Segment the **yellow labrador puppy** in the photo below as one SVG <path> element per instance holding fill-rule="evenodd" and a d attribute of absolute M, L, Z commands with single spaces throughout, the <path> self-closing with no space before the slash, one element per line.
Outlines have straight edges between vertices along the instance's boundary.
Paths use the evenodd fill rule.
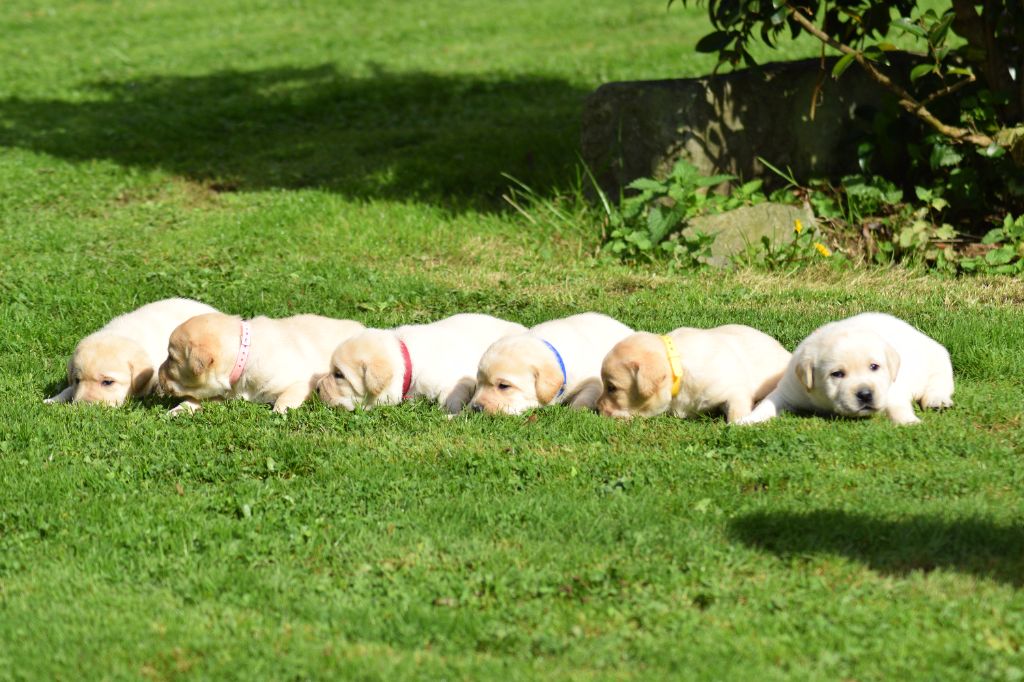
<path fill-rule="evenodd" d="M 477 373 L 477 388 L 471 402 L 473 411 L 500 412 L 518 414 L 530 408 L 552 404 L 567 404 L 574 407 L 593 408 L 601 392 L 600 368 L 603 359 L 612 346 L 633 332 L 629 327 L 603 314 L 585 313 L 543 323 L 532 328 L 528 332 L 505 337 L 492 344 L 481 358 Z"/>
<path fill-rule="evenodd" d="M 80 341 L 68 363 L 68 388 L 43 402 L 50 403 L 83 402 L 119 406 L 129 397 L 140 397 L 150 394 L 156 385 L 156 371 L 166 356 L 167 339 L 176 326 L 187 319 L 196 315 L 216 311 L 211 306 L 189 299 L 176 298 L 157 301 L 115 318 L 102 328 Z"/>
<path fill-rule="evenodd" d="M 334 319 L 313 315 L 299 315 L 278 319 L 259 317 L 245 321 L 235 316 L 212 313 L 194 317 L 179 325 L 170 336 L 166 359 L 159 369 L 159 384 L 166 393 L 188 399 L 171 412 L 176 414 L 184 410 L 195 411 L 200 400 L 234 398 L 272 404 L 275 412 L 282 413 L 301 405 L 314 388 L 319 377 L 329 371 L 331 354 L 339 342 L 363 330 L 364 326 L 355 321 Z"/>
<path fill-rule="evenodd" d="M 472 395 L 476 385 L 476 370 L 481 355 L 495 341 L 507 335 L 526 331 L 524 326 L 482 314 L 460 314 L 429 324 L 403 326 L 392 330 L 369 329 L 340 344 L 333 354 L 330 372 L 318 381 L 318 393 L 325 402 L 351 411 L 358 405 L 368 408 L 379 405 L 395 405 L 408 398 L 425 397 L 438 403 L 451 415 L 459 412 Z"/>
<path fill-rule="evenodd" d="M 816 330 L 798 346 L 778 386 L 740 423 L 747 424 L 765 421 L 784 411 L 805 411 L 849 417 L 866 417 L 882 411 L 896 424 L 912 424 L 921 421 L 914 413 L 913 403 L 917 402 L 924 408 L 942 408 L 951 406 L 954 387 L 952 366 L 947 350 L 937 342 L 902 320 L 882 313 L 865 313 L 847 319 L 827 324 Z"/>
<path fill-rule="evenodd" d="M 634 334 L 619 342 L 605 358 L 602 365 L 603 393 L 597 404 L 600 413 L 610 417 L 653 416 L 668 412 L 677 417 L 686 418 L 709 412 L 724 412 L 728 421 L 733 422 L 749 414 L 755 403 L 775 388 L 790 359 L 790 354 L 777 340 L 758 330 L 742 325 L 726 325 L 711 329 L 680 328 L 664 336 L 641 332 Z"/>

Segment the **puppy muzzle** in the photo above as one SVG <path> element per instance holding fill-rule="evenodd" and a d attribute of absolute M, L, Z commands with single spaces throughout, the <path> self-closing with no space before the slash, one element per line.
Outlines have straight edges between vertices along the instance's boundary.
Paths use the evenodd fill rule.
<path fill-rule="evenodd" d="M 870 388 L 862 387 L 855 392 L 859 410 L 873 411 L 875 409 L 874 404 L 874 393 Z"/>

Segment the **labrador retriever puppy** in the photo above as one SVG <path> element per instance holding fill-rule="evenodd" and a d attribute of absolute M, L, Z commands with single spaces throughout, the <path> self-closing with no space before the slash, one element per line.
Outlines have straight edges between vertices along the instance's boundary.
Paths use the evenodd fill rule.
<path fill-rule="evenodd" d="M 358 404 L 368 409 L 378 405 L 395 405 L 408 398 L 425 397 L 439 404 L 450 414 L 459 413 L 476 388 L 476 370 L 481 355 L 495 341 L 507 335 L 526 331 L 522 325 L 482 314 L 458 314 L 430 324 L 408 325 L 389 330 L 369 329 L 341 343 L 332 355 L 330 373 L 321 378 L 317 386 L 320 397 L 328 404 L 352 411 Z"/>
<path fill-rule="evenodd" d="M 56 395 L 46 399 L 45 403 L 83 402 L 119 406 L 129 397 L 140 397 L 150 394 L 156 385 L 156 371 L 166 356 L 167 340 L 174 328 L 187 319 L 196 315 L 216 311 L 212 306 L 190 299 L 174 298 L 157 301 L 115 318 L 103 327 L 80 341 L 68 363 L 67 371 L 68 387 Z"/>
<path fill-rule="evenodd" d="M 246 322 L 236 316 L 212 313 L 193 317 L 180 325 L 171 333 L 167 349 L 167 358 L 158 370 L 161 389 L 172 395 L 187 399 L 171 413 L 198 410 L 198 400 L 240 398 L 248 401 L 272 404 L 274 412 L 281 413 L 300 406 L 312 391 L 321 375 L 329 371 L 331 354 L 340 342 L 363 330 L 364 326 L 356 321 L 335 319 L 308 314 L 276 319 L 260 316 Z"/>
<path fill-rule="evenodd" d="M 904 321 L 883 313 L 865 313 L 847 319 L 827 324 L 816 330 L 798 346 L 778 386 L 739 424 L 750 424 L 769 420 L 782 411 L 799 412 L 803 411 L 852 417 L 867 417 L 882 411 L 896 424 L 912 424 L 920 422 L 912 407 L 916 401 L 923 408 L 943 408 L 952 406 L 954 383 L 950 356 L 944 347 Z"/>
<path fill-rule="evenodd" d="M 603 361 L 601 372 L 604 390 L 597 404 L 598 412 L 610 417 L 653 416 L 668 412 L 677 417 L 688 418 L 704 413 L 723 411 L 728 422 L 734 422 L 750 413 L 755 403 L 775 388 L 790 359 L 790 353 L 774 338 L 756 329 L 741 325 L 726 325 L 711 329 L 680 328 L 664 336 L 643 332 L 634 334 L 616 344 Z"/>
<path fill-rule="evenodd" d="M 488 348 L 480 360 L 477 375 L 477 389 L 470 403 L 473 410 L 494 413 L 518 414 L 530 408 L 552 404 L 567 404 L 573 407 L 593 409 L 601 392 L 600 364 L 610 348 L 634 331 L 620 322 L 600 313 L 584 313 L 542 323 L 523 333 L 509 336 L 497 341 Z"/>

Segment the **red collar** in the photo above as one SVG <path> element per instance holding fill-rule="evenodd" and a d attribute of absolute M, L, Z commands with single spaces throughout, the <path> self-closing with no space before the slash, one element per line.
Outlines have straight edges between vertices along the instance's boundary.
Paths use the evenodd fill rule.
<path fill-rule="evenodd" d="M 398 339 L 404 363 L 404 369 L 402 393 L 402 400 L 407 400 L 412 381 L 412 363 L 409 351 L 404 341 Z"/>

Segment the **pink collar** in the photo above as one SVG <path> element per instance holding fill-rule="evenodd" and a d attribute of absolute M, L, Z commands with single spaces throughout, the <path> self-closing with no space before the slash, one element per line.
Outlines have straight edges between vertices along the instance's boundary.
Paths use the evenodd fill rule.
<path fill-rule="evenodd" d="M 409 392 L 412 380 L 412 363 L 410 354 L 406 345 L 400 338 L 398 340 L 403 359 L 404 369 L 402 393 L 402 400 L 408 399 Z"/>
<path fill-rule="evenodd" d="M 241 320 L 241 340 L 235 363 L 229 378 L 229 381 L 232 386 L 239 380 L 245 368 L 250 351 L 251 339 L 251 330 L 249 321 Z"/>

